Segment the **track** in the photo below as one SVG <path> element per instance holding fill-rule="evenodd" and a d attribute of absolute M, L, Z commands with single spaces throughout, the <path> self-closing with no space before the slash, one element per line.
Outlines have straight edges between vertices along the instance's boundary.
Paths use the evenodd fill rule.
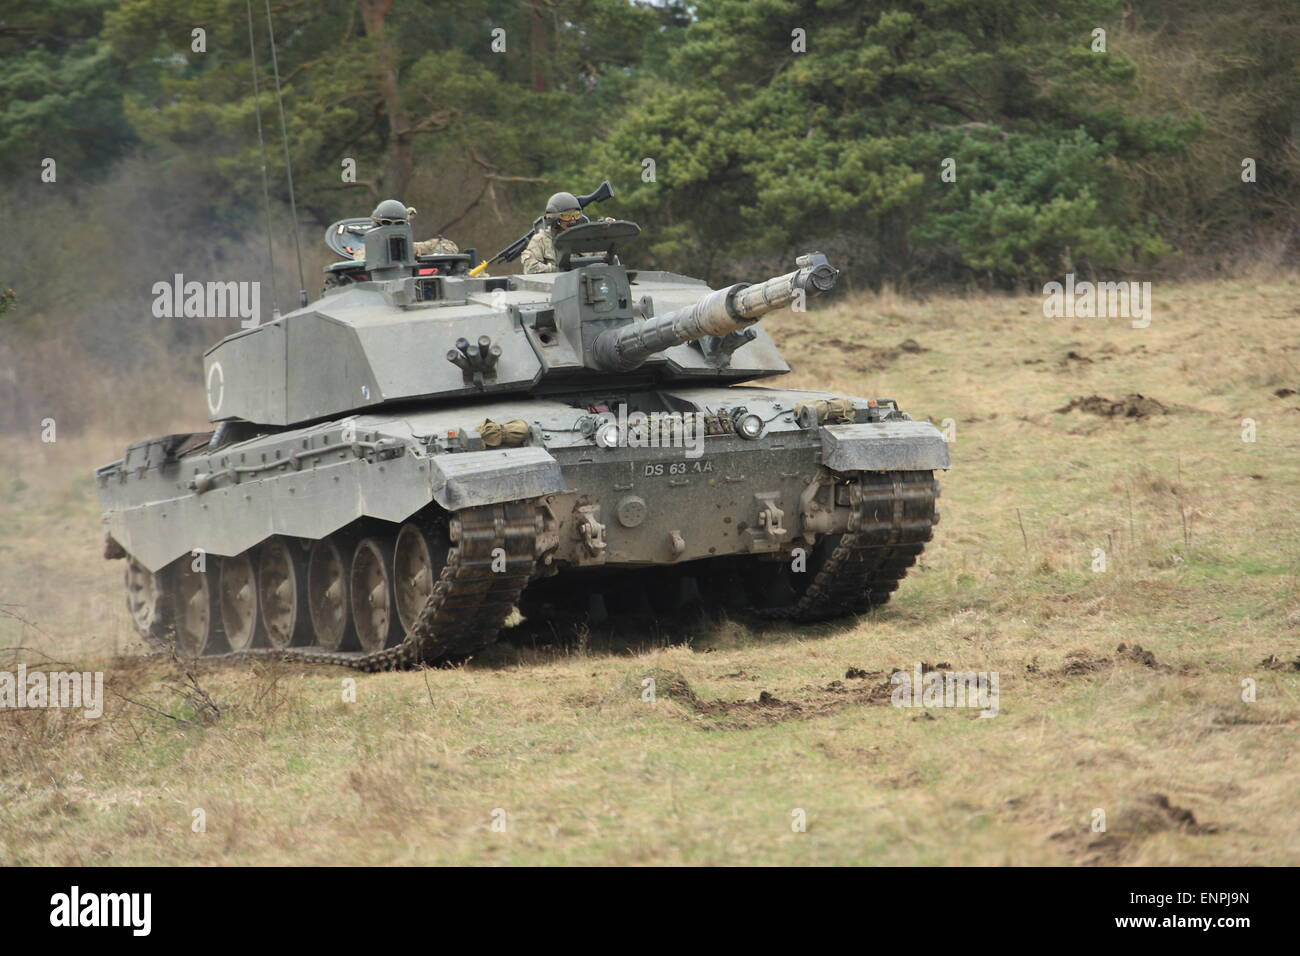
<path fill-rule="evenodd" d="M 940 516 L 935 505 L 939 492 L 938 481 L 928 472 L 859 472 L 851 479 L 849 531 L 821 537 L 808 556 L 808 570 L 800 574 L 791 570 L 792 555 L 775 562 L 744 556 L 724 560 L 713 573 L 701 566 L 664 567 L 662 581 L 650 571 L 630 571 L 598 583 L 580 577 L 551 579 L 542 593 L 530 591 L 525 600 L 536 597 L 524 615 L 550 621 L 566 617 L 576 624 L 584 619 L 591 591 L 633 607 L 632 616 L 645 616 L 645 600 L 638 611 L 636 601 L 626 598 L 636 580 L 653 601 L 671 596 L 673 578 L 693 578 L 704 606 L 724 606 L 769 619 L 809 623 L 860 614 L 887 602 L 931 538 Z M 610 610 L 611 621 L 622 616 Z"/>
<path fill-rule="evenodd" d="M 368 672 L 395 669 L 469 654 L 493 642 L 512 608 L 518 606 L 535 571 L 537 540 L 544 527 L 542 512 L 534 502 L 515 502 L 467 509 L 443 519 L 451 543 L 446 562 L 414 624 L 400 642 L 379 650 L 333 650 L 320 646 L 260 647 L 202 655 L 204 660 L 282 659 L 317 664 L 330 664 Z M 860 472 L 849 483 L 850 514 L 847 532 L 823 537 L 811 551 L 808 571 L 797 575 L 787 562 L 752 564 L 740 575 L 748 581 L 751 598 L 758 594 L 771 603 L 774 594 L 785 593 L 776 606 L 748 607 L 764 618 L 808 623 L 859 614 L 887 602 L 928 542 L 939 517 L 935 504 L 940 490 L 932 472 Z M 175 644 L 174 629 L 144 635 L 155 648 L 168 653 Z M 590 584 L 579 577 L 574 582 L 568 600 L 585 605 Z M 167 606 L 180 605 L 179 592 L 168 586 Z"/>
<path fill-rule="evenodd" d="M 935 504 L 940 490 L 932 472 L 859 472 L 850 487 L 850 510 L 849 531 L 826 540 L 829 552 L 813 573 L 813 577 L 791 605 L 758 609 L 763 616 L 807 623 L 860 613 L 887 602 L 930 539 L 939 516 Z M 795 575 L 785 572 L 792 585 L 798 585 Z"/>
<path fill-rule="evenodd" d="M 368 672 L 390 670 L 472 652 L 494 641 L 511 608 L 515 606 L 534 571 L 536 540 L 543 526 L 540 509 L 532 501 L 509 503 L 466 509 L 449 516 L 448 529 L 452 544 L 445 565 L 416 623 L 399 644 L 372 652 L 331 650 L 316 645 L 278 648 L 263 647 L 205 655 L 200 659 L 229 661 L 277 659 L 341 666 Z M 174 629 L 168 634 L 146 635 L 151 645 L 168 652 L 175 645 Z M 499 548 L 504 552 L 504 569 L 494 570 L 494 563 L 501 567 Z"/>

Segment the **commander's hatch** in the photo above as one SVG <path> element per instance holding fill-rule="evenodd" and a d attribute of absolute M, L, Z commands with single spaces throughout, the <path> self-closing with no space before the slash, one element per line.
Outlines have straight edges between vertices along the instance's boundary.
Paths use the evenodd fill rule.
<path fill-rule="evenodd" d="M 324 239 L 327 246 L 344 260 L 328 265 L 325 271 L 332 275 L 357 278 L 366 272 L 365 238 L 367 233 L 376 227 L 374 220 L 368 217 L 358 217 L 340 220 L 332 224 L 325 230 Z M 456 253 L 438 253 L 414 256 L 417 265 L 414 275 L 465 275 L 478 263 L 478 257 L 475 249 L 469 248 Z"/>
<path fill-rule="evenodd" d="M 365 233 L 375 227 L 375 223 L 370 217 L 361 217 L 341 220 L 334 223 L 326 229 L 324 239 L 328 247 L 343 259 L 364 261 L 365 241 Z"/>
<path fill-rule="evenodd" d="M 631 221 L 615 220 L 585 223 L 571 227 L 555 236 L 554 240 L 559 271 L 566 271 L 583 266 L 598 263 L 617 263 L 617 253 L 622 246 L 636 238 L 640 233 L 640 227 Z"/>

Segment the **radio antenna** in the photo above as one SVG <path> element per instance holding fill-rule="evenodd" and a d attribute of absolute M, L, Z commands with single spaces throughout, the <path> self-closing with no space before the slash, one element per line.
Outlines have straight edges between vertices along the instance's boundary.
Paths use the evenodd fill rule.
<path fill-rule="evenodd" d="M 308 298 L 305 283 L 294 189 L 287 134 L 287 129 L 282 98 L 277 54 L 269 0 L 265 0 L 265 5 L 276 92 L 276 96 L 279 113 L 293 227 L 293 235 L 297 260 L 299 283 L 299 306 L 307 306 Z"/>
<path fill-rule="evenodd" d="M 274 258 L 271 228 L 271 218 L 267 172 L 267 158 L 260 112 L 260 102 L 251 0 L 247 0 L 248 22 L 250 45 L 250 57 L 258 138 L 261 155 L 261 174 L 264 203 L 264 213 L 268 253 L 268 260 L 271 283 L 271 293 L 274 319 L 280 317 L 276 292 Z"/>

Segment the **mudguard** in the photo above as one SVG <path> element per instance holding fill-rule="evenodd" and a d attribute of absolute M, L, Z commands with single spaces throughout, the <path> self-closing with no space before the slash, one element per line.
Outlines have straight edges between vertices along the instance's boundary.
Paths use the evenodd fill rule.
<path fill-rule="evenodd" d="M 433 498 L 443 507 L 450 510 L 532 498 L 565 490 L 565 482 L 559 464 L 543 447 L 521 447 L 515 448 L 434 456 L 430 458 Z"/>
<path fill-rule="evenodd" d="M 838 472 L 863 471 L 928 471 L 949 469 L 948 446 L 938 429 L 928 422 L 896 421 L 890 422 L 830 425 L 820 427 L 824 466 Z"/>

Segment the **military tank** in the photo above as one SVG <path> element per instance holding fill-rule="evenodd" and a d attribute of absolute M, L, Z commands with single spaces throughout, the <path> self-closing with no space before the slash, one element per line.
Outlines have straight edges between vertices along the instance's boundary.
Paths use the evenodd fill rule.
<path fill-rule="evenodd" d="M 936 471 L 949 467 L 948 447 L 932 424 L 912 420 L 894 401 L 744 384 L 779 376 L 790 369 L 758 322 L 764 314 L 831 290 L 839 273 L 820 253 L 803 255 L 791 271 L 763 282 L 715 288 L 685 275 L 628 268 L 619 256 L 641 231 L 635 223 L 613 219 L 574 226 L 556 237 L 557 272 L 492 277 L 474 252 L 415 257 L 410 223 L 401 215 L 335 223 L 326 240 L 344 259 L 328 267 L 322 297 L 295 311 L 225 337 L 203 355 L 211 431 L 144 440 L 95 473 L 105 524 L 105 557 L 124 560 L 127 603 L 135 628 L 153 647 L 189 658 L 276 655 L 373 671 L 464 657 L 494 641 L 512 611 L 590 603 L 634 580 L 657 602 L 672 603 L 684 588 L 707 600 L 744 601 L 761 613 L 805 623 L 859 613 L 888 601 L 938 522 Z"/>

